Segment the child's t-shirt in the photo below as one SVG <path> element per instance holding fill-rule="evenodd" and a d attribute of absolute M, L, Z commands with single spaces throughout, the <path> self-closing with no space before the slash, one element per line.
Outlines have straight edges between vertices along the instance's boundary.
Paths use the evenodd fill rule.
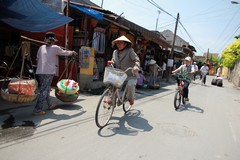
<path fill-rule="evenodd" d="M 139 78 L 137 80 L 137 85 L 142 86 L 144 82 L 144 75 L 140 74 L 139 73 Z"/>

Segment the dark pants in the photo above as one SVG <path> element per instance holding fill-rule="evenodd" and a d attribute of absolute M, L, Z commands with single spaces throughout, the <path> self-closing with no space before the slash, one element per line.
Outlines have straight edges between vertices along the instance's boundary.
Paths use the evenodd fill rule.
<path fill-rule="evenodd" d="M 183 83 L 184 81 L 184 85 L 183 89 L 184 95 L 183 96 L 184 98 L 188 98 L 189 89 L 188 88 L 190 83 L 189 82 L 189 81 L 184 80 Z M 180 85 L 180 81 L 178 77 L 179 76 L 176 77 L 177 83 L 178 87 Z"/>
<path fill-rule="evenodd" d="M 206 82 L 206 75 L 202 75 L 202 83 L 205 84 Z"/>
<path fill-rule="evenodd" d="M 33 111 L 35 113 L 39 112 L 43 110 L 44 102 L 45 100 L 47 103 L 48 107 L 51 105 L 50 96 L 51 85 L 54 75 L 43 74 L 39 74 L 38 77 L 39 77 L 40 89 L 38 99 L 35 107 Z"/>
<path fill-rule="evenodd" d="M 183 96 L 184 98 L 188 98 L 189 89 L 188 88 L 190 83 L 188 81 L 184 81 L 184 86 L 183 90 L 184 94 Z"/>

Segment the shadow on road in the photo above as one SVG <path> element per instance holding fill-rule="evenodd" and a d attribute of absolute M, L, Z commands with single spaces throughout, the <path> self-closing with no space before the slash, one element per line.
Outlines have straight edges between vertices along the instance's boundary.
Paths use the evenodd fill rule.
<path fill-rule="evenodd" d="M 181 106 L 177 111 L 180 112 L 185 111 L 189 111 L 199 113 L 204 113 L 204 110 L 201 108 L 191 105 L 191 103 L 186 103 L 186 104 Z"/>
<path fill-rule="evenodd" d="M 99 129 L 98 134 L 103 137 L 110 137 L 117 134 L 125 135 L 130 136 L 135 136 L 140 132 L 148 132 L 152 130 L 153 128 L 148 122 L 147 120 L 143 118 L 140 111 L 135 109 L 128 112 L 128 113 L 121 117 L 112 117 L 112 118 L 109 124 L 105 127 L 101 129 Z"/>

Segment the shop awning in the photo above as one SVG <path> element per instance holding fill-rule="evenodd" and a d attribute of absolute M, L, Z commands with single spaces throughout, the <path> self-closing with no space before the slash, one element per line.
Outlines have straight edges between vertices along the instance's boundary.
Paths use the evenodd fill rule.
<path fill-rule="evenodd" d="M 84 13 L 90 16 L 91 16 L 96 19 L 100 21 L 104 20 L 103 19 L 103 13 L 97 11 L 86 7 L 81 6 L 74 4 L 70 4 L 69 6 L 78 10 L 79 11 Z"/>
<path fill-rule="evenodd" d="M 1 0 L 0 3 L 0 20 L 10 26 L 19 30 L 30 32 L 42 32 L 56 28 L 64 25 L 67 23 L 71 22 L 73 19 L 70 18 L 57 13 L 50 8 L 45 5 L 38 0 Z"/>

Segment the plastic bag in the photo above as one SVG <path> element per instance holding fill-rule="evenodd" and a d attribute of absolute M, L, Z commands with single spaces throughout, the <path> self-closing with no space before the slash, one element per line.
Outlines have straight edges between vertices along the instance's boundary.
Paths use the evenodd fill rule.
<path fill-rule="evenodd" d="M 119 69 L 111 67 L 105 67 L 105 69 L 103 83 L 107 84 L 111 84 L 118 88 L 120 88 L 123 84 L 127 77 L 127 74 L 123 71 Z"/>

